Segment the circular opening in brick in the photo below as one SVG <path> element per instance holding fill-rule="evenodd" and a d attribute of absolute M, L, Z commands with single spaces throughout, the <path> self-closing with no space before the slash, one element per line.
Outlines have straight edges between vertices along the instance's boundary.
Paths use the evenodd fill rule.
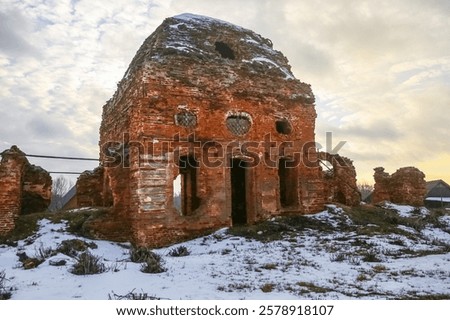
<path fill-rule="evenodd" d="M 181 127 L 191 128 L 196 126 L 197 124 L 197 116 L 193 113 L 188 111 L 184 111 L 175 115 L 175 121 L 176 125 L 183 126 Z"/>
<path fill-rule="evenodd" d="M 276 131 L 281 134 L 290 134 L 292 131 L 292 127 L 288 120 L 286 119 L 278 119 L 280 120 L 276 120 L 275 124 L 276 128 Z"/>
<path fill-rule="evenodd" d="M 232 114 L 227 117 L 226 121 L 226 125 L 229 131 L 235 135 L 239 135 L 240 136 L 246 134 L 250 129 L 252 124 L 251 119 L 249 115 L 245 113 L 238 113 L 236 114 Z"/>

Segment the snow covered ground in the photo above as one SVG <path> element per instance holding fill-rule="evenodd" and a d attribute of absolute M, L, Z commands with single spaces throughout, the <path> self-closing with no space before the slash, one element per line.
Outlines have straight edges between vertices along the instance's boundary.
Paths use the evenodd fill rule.
<path fill-rule="evenodd" d="M 328 210 L 316 215 L 307 216 L 294 226 L 287 225 L 285 220 L 273 219 L 255 232 L 256 237 L 246 237 L 238 236 L 224 229 L 208 236 L 154 251 L 162 256 L 166 272 L 155 274 L 141 273 L 141 264 L 130 262 L 129 245 L 81 238 L 67 232 L 65 223 L 56 224 L 44 219 L 39 222 L 40 228 L 37 234 L 27 239 L 19 241 L 17 246 L 0 245 L 0 272 L 4 270 L 6 277 L 4 285 L 12 294 L 11 299 L 106 299 L 124 295 L 130 292 L 147 294 L 152 297 L 163 299 L 390 299 L 434 296 L 448 298 L 450 294 L 450 217 L 445 215 L 438 218 L 439 229 L 435 224 L 428 224 L 420 229 L 399 223 L 397 232 L 385 234 L 370 231 L 381 227 L 376 224 L 356 224 L 342 209 L 330 206 Z M 98 248 L 89 249 L 92 254 L 99 256 L 108 270 L 104 273 L 93 275 L 75 275 L 69 272 L 76 260 L 61 253 L 48 258 L 35 268 L 25 270 L 17 254 L 25 252 L 30 258 L 49 248 L 56 249 L 62 241 L 69 239 L 80 239 L 89 243 L 94 242 Z M 430 214 L 427 210 L 389 204 L 389 208 L 398 212 L 399 219 Z M 168 256 L 169 251 L 181 245 L 187 247 L 191 255 L 180 257 Z M 264 241 L 264 235 L 277 227 L 281 235 L 278 240 Z M 66 265 L 53 267 L 50 263 L 66 260 Z"/>

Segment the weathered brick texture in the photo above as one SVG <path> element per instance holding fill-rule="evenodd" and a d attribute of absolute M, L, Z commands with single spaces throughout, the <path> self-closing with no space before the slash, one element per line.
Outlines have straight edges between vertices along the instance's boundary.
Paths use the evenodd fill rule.
<path fill-rule="evenodd" d="M 112 203 L 105 203 L 104 199 L 108 198 L 103 194 L 103 174 L 104 170 L 101 166 L 91 171 L 86 171 L 81 174 L 77 180 L 76 186 L 77 192 L 77 207 L 101 207 L 108 206 Z"/>
<path fill-rule="evenodd" d="M 391 175 L 385 172 L 383 167 L 378 167 L 374 169 L 374 178 L 375 182 L 372 202 L 377 203 L 383 201 L 390 201 L 394 203 L 411 205 L 416 206 L 421 206 L 423 205 L 426 192 L 426 188 L 425 173 L 414 167 L 407 167 L 401 168 Z"/>
<path fill-rule="evenodd" d="M 50 203 L 52 182 L 49 174 L 41 168 L 30 164 L 22 151 L 17 146 L 13 146 L 1 153 L 0 172 L 0 235 L 5 235 L 14 229 L 16 220 L 19 215 L 28 213 L 41 211 L 46 209 Z"/>
<path fill-rule="evenodd" d="M 309 85 L 294 78 L 287 60 L 280 52 L 273 49 L 271 41 L 249 30 L 221 21 L 199 16 L 184 15 L 166 19 L 145 41 L 132 61 L 114 96 L 104 105 L 100 134 L 100 157 L 103 168 L 103 195 L 112 200 L 112 208 L 109 218 L 110 224 L 98 223 L 103 235 L 117 233 L 114 221 L 129 227 L 131 240 L 140 245 L 161 246 L 210 230 L 241 223 L 252 223 L 277 215 L 314 213 L 322 210 L 326 199 L 326 187 L 314 143 L 314 134 L 316 114 L 313 94 Z M 180 180 L 180 206 L 174 205 L 174 181 Z"/>
<path fill-rule="evenodd" d="M 332 166 L 324 173 L 325 183 L 325 192 L 327 201 L 340 203 L 351 206 L 359 205 L 361 201 L 361 195 L 357 188 L 356 171 L 352 161 L 349 158 L 343 157 L 337 154 L 332 154 L 324 152 L 320 152 L 319 157 L 321 160 L 326 161 Z"/>

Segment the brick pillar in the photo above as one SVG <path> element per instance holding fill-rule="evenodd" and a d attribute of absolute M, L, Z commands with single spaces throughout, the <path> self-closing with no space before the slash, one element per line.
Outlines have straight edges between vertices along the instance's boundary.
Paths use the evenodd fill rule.
<path fill-rule="evenodd" d="M 1 153 L 2 158 L 0 164 L 0 235 L 5 235 L 14 229 L 15 225 L 15 221 L 19 215 L 21 210 L 22 182 L 25 166 L 28 162 L 23 152 L 15 146 L 12 146 L 11 148 Z"/>

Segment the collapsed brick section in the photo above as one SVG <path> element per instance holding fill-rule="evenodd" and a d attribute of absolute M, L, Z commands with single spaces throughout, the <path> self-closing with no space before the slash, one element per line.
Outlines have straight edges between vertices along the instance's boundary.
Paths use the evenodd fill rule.
<path fill-rule="evenodd" d="M 5 235 L 14 229 L 16 220 L 19 215 L 34 212 L 38 212 L 47 209 L 51 199 L 51 191 L 52 181 L 50 175 L 45 170 L 40 167 L 32 165 L 29 163 L 24 153 L 16 146 L 12 146 L 11 148 L 6 150 L 1 153 L 2 158 L 0 164 L 0 235 Z"/>
<path fill-rule="evenodd" d="M 351 206 L 359 205 L 361 199 L 361 195 L 357 187 L 356 170 L 351 159 L 336 154 L 332 154 L 324 152 L 319 152 L 319 159 L 328 163 L 332 167 L 325 167 L 329 170 L 324 171 L 325 189 L 326 199 L 330 202 L 335 202 Z"/>
<path fill-rule="evenodd" d="M 401 168 L 391 175 L 385 172 L 383 167 L 378 167 L 374 169 L 374 178 L 375 182 L 372 203 L 378 203 L 382 201 L 388 201 L 399 204 L 403 204 L 415 206 L 422 206 L 423 204 L 426 193 L 426 188 L 425 173 L 414 167 L 407 167 Z"/>
<path fill-rule="evenodd" d="M 82 207 L 99 207 L 108 206 L 112 203 L 105 203 L 104 199 L 105 199 L 103 188 L 103 174 L 104 170 L 101 166 L 91 171 L 86 171 L 81 174 L 77 180 L 76 186 L 77 192 L 77 206 Z"/>
<path fill-rule="evenodd" d="M 100 133 L 100 156 L 103 169 L 103 195 L 112 198 L 112 209 L 109 215 L 109 227 L 104 223 L 98 224 L 104 236 L 117 234 L 114 223 L 127 224 L 131 240 L 139 245 L 160 246 L 222 227 L 245 223 L 253 223 L 276 215 L 313 213 L 322 210 L 329 190 L 344 187 L 344 202 L 355 203 L 354 195 L 346 191 L 342 176 L 354 178 L 354 171 L 337 168 L 333 188 L 325 185 L 314 141 L 315 117 L 314 96 L 309 85 L 294 78 L 287 60 L 281 53 L 273 49 L 271 41 L 251 31 L 222 21 L 200 16 L 186 14 L 167 19 L 145 41 L 132 61 L 114 96 L 104 105 Z M 173 197 L 178 188 L 180 192 L 179 197 Z"/>

